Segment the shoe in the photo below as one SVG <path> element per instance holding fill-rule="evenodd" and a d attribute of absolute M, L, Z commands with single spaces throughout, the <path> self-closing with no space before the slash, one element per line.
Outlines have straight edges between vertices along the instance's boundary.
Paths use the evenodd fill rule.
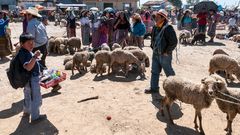
<path fill-rule="evenodd" d="M 209 40 L 208 43 L 213 43 L 214 41 L 213 40 Z"/>
<path fill-rule="evenodd" d="M 43 114 L 45 115 L 41 115 L 36 119 L 31 121 L 31 124 L 36 124 L 46 119 L 47 119 L 47 115 Z"/>
<path fill-rule="evenodd" d="M 22 116 L 23 117 L 29 117 L 31 115 L 29 113 L 25 112 L 24 112 Z"/>
<path fill-rule="evenodd" d="M 148 89 L 145 89 L 144 93 L 145 91 L 145 95 L 146 94 L 159 93 L 159 90 L 155 90 L 150 88 L 146 88 Z"/>
<path fill-rule="evenodd" d="M 62 87 L 58 84 L 52 87 L 53 89 L 50 91 L 54 93 L 59 91 Z"/>

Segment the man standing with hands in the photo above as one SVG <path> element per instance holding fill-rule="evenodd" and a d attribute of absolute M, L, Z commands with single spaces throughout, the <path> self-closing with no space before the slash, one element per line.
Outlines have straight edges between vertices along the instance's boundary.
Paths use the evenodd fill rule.
<path fill-rule="evenodd" d="M 159 91 L 159 77 L 162 69 L 163 69 L 167 77 L 175 75 L 175 73 L 172 67 L 172 52 L 175 48 L 177 44 L 177 39 L 176 34 L 172 26 L 168 24 L 168 12 L 162 9 L 156 13 L 155 21 L 156 23 L 153 28 L 152 33 L 151 46 L 153 50 L 152 61 L 152 66 L 151 77 L 150 88 L 144 90 L 146 94 L 154 93 L 158 93 Z"/>

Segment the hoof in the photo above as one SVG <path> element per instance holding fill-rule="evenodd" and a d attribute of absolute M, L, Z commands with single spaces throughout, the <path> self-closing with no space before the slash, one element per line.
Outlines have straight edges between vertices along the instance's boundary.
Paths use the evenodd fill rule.
<path fill-rule="evenodd" d="M 200 131 L 200 133 L 201 135 L 205 135 L 204 131 Z"/>
<path fill-rule="evenodd" d="M 228 131 L 228 128 L 223 129 L 226 131 Z"/>

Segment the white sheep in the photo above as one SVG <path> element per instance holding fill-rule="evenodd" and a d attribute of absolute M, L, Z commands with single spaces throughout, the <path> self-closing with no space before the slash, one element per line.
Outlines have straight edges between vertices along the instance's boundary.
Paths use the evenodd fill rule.
<path fill-rule="evenodd" d="M 170 108 L 173 102 L 178 99 L 179 100 L 185 103 L 193 105 L 195 109 L 195 116 L 194 120 L 195 128 L 198 129 L 197 118 L 198 116 L 200 125 L 199 129 L 201 134 L 204 134 L 204 131 L 202 127 L 202 116 L 201 111 L 202 109 L 210 107 L 211 103 L 212 103 L 213 99 L 209 94 L 208 92 L 208 88 L 212 86 L 214 82 L 218 81 L 209 76 L 203 79 L 201 84 L 197 84 L 187 81 L 175 76 L 171 76 L 169 77 L 163 81 L 163 88 L 165 92 L 166 96 L 162 99 L 161 104 L 160 110 L 163 116 L 164 116 L 163 110 L 163 106 L 166 106 L 168 115 L 170 120 L 172 124 L 174 124 L 170 112 Z"/>
<path fill-rule="evenodd" d="M 188 39 L 191 37 L 191 32 L 187 30 L 181 30 L 179 36 L 179 42 L 183 44 L 186 44 Z"/>
<path fill-rule="evenodd" d="M 74 58 L 72 56 L 68 56 L 64 58 L 64 59 L 63 65 L 65 65 L 67 62 L 72 60 Z"/>

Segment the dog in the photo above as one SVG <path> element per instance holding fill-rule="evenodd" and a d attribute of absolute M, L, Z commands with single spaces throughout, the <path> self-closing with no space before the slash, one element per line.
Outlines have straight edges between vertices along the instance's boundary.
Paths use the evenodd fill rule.
<path fill-rule="evenodd" d="M 205 34 L 203 33 L 199 33 L 195 35 L 194 35 L 192 40 L 191 43 L 193 45 L 198 43 L 199 42 L 200 42 L 204 45 L 206 42 L 205 38 L 206 38 Z"/>

